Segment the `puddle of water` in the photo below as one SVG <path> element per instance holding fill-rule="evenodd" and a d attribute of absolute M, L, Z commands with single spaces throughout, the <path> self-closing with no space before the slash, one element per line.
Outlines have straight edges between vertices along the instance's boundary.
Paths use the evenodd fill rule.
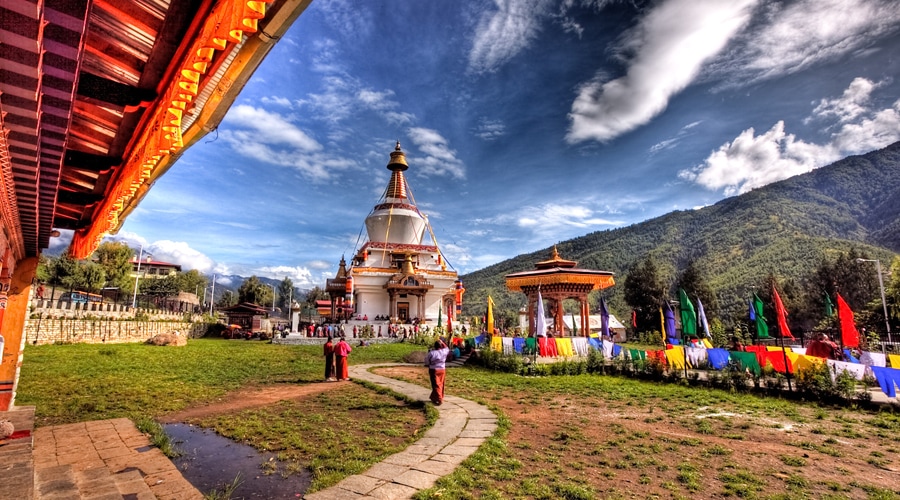
<path fill-rule="evenodd" d="M 241 483 L 230 497 L 234 500 L 247 499 L 297 499 L 310 487 L 311 475 L 307 470 L 284 478 L 277 472 L 270 475 L 264 475 L 260 465 L 273 457 L 275 453 L 261 453 L 252 447 L 234 442 L 217 434 L 211 430 L 185 424 L 162 424 L 165 431 L 182 455 L 172 460 L 184 477 L 202 493 L 206 494 L 214 490 L 222 491 L 224 485 L 232 483 L 236 476 L 240 473 Z"/>

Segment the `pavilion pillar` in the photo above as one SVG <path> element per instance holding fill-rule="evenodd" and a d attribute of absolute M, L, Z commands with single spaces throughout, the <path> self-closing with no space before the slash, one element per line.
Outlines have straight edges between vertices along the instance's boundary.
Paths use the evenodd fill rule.
<path fill-rule="evenodd" d="M 564 313 L 562 296 L 560 294 L 557 298 L 557 302 L 556 306 L 557 312 L 555 320 L 555 328 L 557 333 L 558 332 L 561 336 L 564 332 L 563 317 Z"/>
<path fill-rule="evenodd" d="M 590 337 L 590 306 L 589 302 L 585 299 L 585 314 L 584 318 L 585 328 L 584 326 L 585 337 Z"/>
<path fill-rule="evenodd" d="M 0 299 L 0 331 L 4 339 L 0 367 L 0 411 L 7 411 L 13 406 L 21 368 L 25 343 L 25 336 L 24 331 L 32 285 L 38 263 L 38 257 L 29 257 L 18 262 L 9 280 L 4 280 L 1 284 Z"/>

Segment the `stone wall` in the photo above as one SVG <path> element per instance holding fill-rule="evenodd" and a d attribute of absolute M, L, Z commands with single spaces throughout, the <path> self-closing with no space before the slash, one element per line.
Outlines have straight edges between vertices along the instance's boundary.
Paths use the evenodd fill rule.
<path fill-rule="evenodd" d="M 195 323 L 180 321 L 140 321 L 115 319 L 111 317 L 87 317 L 77 318 L 73 317 L 51 318 L 32 315 L 26 322 L 25 328 L 26 344 L 37 345 L 58 343 L 118 343 L 143 342 L 156 334 L 178 331 L 192 338 L 200 337 L 206 332 L 207 323 Z"/>
<path fill-rule="evenodd" d="M 132 319 L 137 315 L 142 316 L 150 320 L 173 321 L 183 321 L 185 317 L 185 312 L 169 311 L 158 309 L 134 308 L 122 304 L 104 303 L 74 303 L 66 301 L 57 301 L 34 299 L 31 303 L 29 314 L 33 318 L 39 317 L 48 318 L 82 318 L 89 317 L 93 318 Z M 190 315 L 192 321 L 198 321 L 201 315 Z"/>

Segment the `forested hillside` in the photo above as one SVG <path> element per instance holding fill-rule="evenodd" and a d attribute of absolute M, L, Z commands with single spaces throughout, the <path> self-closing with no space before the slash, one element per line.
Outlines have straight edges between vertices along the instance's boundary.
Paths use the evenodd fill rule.
<path fill-rule="evenodd" d="M 578 261 L 578 267 L 614 271 L 618 285 L 605 293 L 615 314 L 626 320 L 630 312 L 622 296 L 622 285 L 632 264 L 651 256 L 656 263 L 664 280 L 671 285 L 692 260 L 717 297 L 719 316 L 727 323 L 742 316 L 747 308 L 747 297 L 771 275 L 797 289 L 802 289 L 822 262 L 854 249 L 861 255 L 880 259 L 888 265 L 895 252 L 900 252 L 900 142 L 888 147 L 860 156 L 849 157 L 817 170 L 757 189 L 698 210 L 678 211 L 628 227 L 591 233 L 556 245 L 564 258 Z M 530 254 L 522 255 L 461 277 L 466 287 L 464 315 L 484 315 L 485 298 L 489 293 L 500 308 L 517 309 L 524 304 L 524 295 L 506 293 L 504 275 L 534 267 L 534 263 L 548 258 L 553 242 L 547 242 L 547 248 Z"/>

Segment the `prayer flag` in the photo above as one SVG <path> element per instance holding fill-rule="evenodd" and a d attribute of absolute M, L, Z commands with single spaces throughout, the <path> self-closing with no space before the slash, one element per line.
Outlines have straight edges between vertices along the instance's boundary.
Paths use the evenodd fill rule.
<path fill-rule="evenodd" d="M 824 292 L 825 316 L 828 317 L 832 317 L 834 313 L 834 304 L 831 299 L 830 295 L 826 292 Z"/>
<path fill-rule="evenodd" d="M 574 312 L 572 312 L 571 315 L 573 324 L 572 333 L 573 336 L 577 336 L 578 332 L 577 328 L 577 324 L 575 319 Z"/>
<path fill-rule="evenodd" d="M 763 314 L 763 301 L 754 293 L 753 306 L 755 312 L 757 336 L 758 339 L 770 338 L 765 318 Z"/>
<path fill-rule="evenodd" d="M 546 336 L 546 327 L 544 315 L 544 308 L 541 294 L 540 289 L 538 289 L 537 300 L 537 307 L 536 330 L 535 335 L 540 336 Z"/>
<path fill-rule="evenodd" d="M 787 312 L 779 295 L 773 284 L 773 295 L 775 303 L 776 312 L 778 325 L 781 336 L 793 339 L 794 338 L 790 331 L 786 320 Z"/>
<path fill-rule="evenodd" d="M 439 329 L 442 325 L 442 308 L 443 307 L 439 308 L 439 312 L 437 326 Z"/>
<path fill-rule="evenodd" d="M 707 338 L 711 338 L 711 335 L 708 322 L 702 303 L 698 297 L 697 302 L 697 311 L 698 319 L 703 329 L 704 333 Z"/>
<path fill-rule="evenodd" d="M 756 318 L 756 315 L 753 302 L 751 299 L 749 302 L 748 300 L 749 310 L 749 320 L 755 322 Z"/>
<path fill-rule="evenodd" d="M 694 308 L 685 291 L 681 288 L 679 288 L 680 311 L 682 326 L 682 334 L 686 336 L 689 335 L 696 336 L 697 332 L 697 317 Z"/>
<path fill-rule="evenodd" d="M 674 312 L 670 305 L 666 301 L 665 316 L 665 325 L 666 333 L 667 337 L 675 339 L 677 338 L 676 336 L 675 319 Z"/>
<path fill-rule="evenodd" d="M 633 328 L 637 328 L 637 317 L 636 312 L 634 309 L 632 312 L 632 324 Z"/>
<path fill-rule="evenodd" d="M 602 296 L 600 299 L 601 331 L 601 334 L 605 337 L 610 335 L 609 326 L 609 314 L 608 309 L 605 302 L 605 300 Z"/>
<path fill-rule="evenodd" d="M 844 347 L 859 347 L 859 334 L 855 326 L 854 315 L 849 306 L 839 294 L 836 294 L 837 300 L 839 323 L 840 321 L 841 337 L 842 343 Z"/>
<path fill-rule="evenodd" d="M 493 335 L 494 328 L 493 307 L 494 303 L 491 297 L 492 296 L 488 296 L 487 301 L 487 310 L 486 317 L 488 333 Z"/>

